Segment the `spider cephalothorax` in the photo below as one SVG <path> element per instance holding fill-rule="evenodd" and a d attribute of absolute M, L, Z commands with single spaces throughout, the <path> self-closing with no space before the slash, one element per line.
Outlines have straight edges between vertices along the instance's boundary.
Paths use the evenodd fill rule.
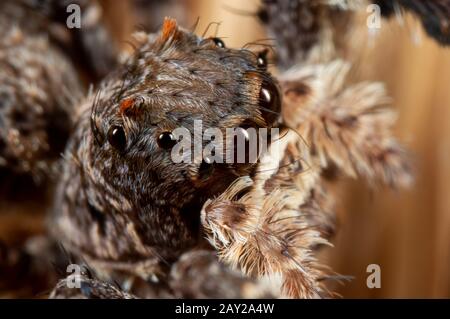
<path fill-rule="evenodd" d="M 276 125 L 281 103 L 276 83 L 258 60 L 258 56 L 250 51 L 229 49 L 216 39 L 203 39 L 178 28 L 173 20 L 166 20 L 159 36 L 138 35 L 136 40 L 140 43 L 135 53 L 120 69 L 104 82 L 95 98 L 88 100 L 82 111 L 67 153 L 67 161 L 55 208 L 56 218 L 60 238 L 69 246 L 95 259 L 122 261 L 140 261 L 158 256 L 167 259 L 177 256 L 179 252 L 198 243 L 200 211 L 206 199 L 222 192 L 239 176 L 251 174 L 257 165 L 250 163 L 210 163 L 192 156 L 192 161 L 174 163 L 171 157 L 171 149 L 177 143 L 173 131 L 181 126 L 193 133 L 195 120 L 202 121 L 203 130 L 214 127 L 221 129 L 241 127 L 271 127 Z M 207 144 L 196 140 L 192 143 Z"/>

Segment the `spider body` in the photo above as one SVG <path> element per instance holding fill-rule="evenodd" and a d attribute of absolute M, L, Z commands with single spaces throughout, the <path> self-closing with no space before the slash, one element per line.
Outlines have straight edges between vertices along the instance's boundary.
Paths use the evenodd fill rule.
<path fill-rule="evenodd" d="M 84 297 L 89 298 L 249 296 L 245 290 L 249 285 L 257 290 L 265 279 L 270 279 L 277 292 L 259 295 L 311 298 L 329 296 L 324 283 L 329 273 L 315 260 L 315 250 L 333 235 L 335 223 L 333 194 L 327 190 L 325 179 L 333 180 L 340 175 L 330 171 L 396 186 L 409 185 L 412 180 L 406 154 L 391 132 L 395 116 L 386 106 L 389 102 L 382 84 L 368 82 L 348 84 L 350 64 L 337 58 L 341 17 L 351 13 L 330 3 L 348 4 L 353 2 L 280 1 L 265 1 L 260 15 L 276 38 L 279 67 L 288 70 L 278 75 L 278 82 L 267 70 L 266 51 L 256 53 L 243 49 L 229 49 L 219 37 L 204 39 L 178 27 L 174 20 L 166 19 L 159 34 L 137 33 L 136 50 L 126 61 L 104 79 L 96 90 L 75 107 L 70 119 L 74 129 L 67 146 L 49 221 L 49 230 L 53 241 L 60 243 L 81 262 L 86 261 L 99 278 L 84 275 L 80 290 L 68 290 L 65 279 L 57 285 L 51 297 Z M 202 134 L 214 127 L 223 132 L 230 128 L 286 128 L 286 133 L 256 162 L 215 162 L 194 151 L 197 144 L 203 149 L 208 141 L 195 135 L 195 124 L 202 121 Z M 193 138 L 193 147 L 182 162 L 173 161 L 172 152 L 179 140 L 174 131 L 184 127 Z M 145 285 L 144 291 L 128 288 L 131 281 Z M 214 141 L 229 148 L 227 139 Z M 98 55 L 92 54 L 94 62 L 102 64 Z"/>

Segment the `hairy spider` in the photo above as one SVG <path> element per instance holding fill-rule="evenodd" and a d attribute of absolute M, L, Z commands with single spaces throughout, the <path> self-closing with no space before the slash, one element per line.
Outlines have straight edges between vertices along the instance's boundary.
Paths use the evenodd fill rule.
<path fill-rule="evenodd" d="M 84 257 L 92 265 L 102 264 L 106 270 L 126 270 L 147 279 L 155 274 L 185 251 L 201 244 L 203 239 L 200 230 L 200 210 L 206 199 L 219 195 L 239 176 L 253 175 L 257 164 L 209 164 L 204 161 L 173 164 L 170 151 L 175 142 L 170 132 L 179 126 L 192 129 L 194 120 L 202 120 L 205 127 L 272 127 L 275 123 L 281 106 L 276 82 L 267 71 L 258 64 L 258 56 L 249 51 L 229 49 L 215 39 L 202 39 L 177 27 L 175 21 L 167 19 L 157 37 L 139 33 L 137 39 L 140 44 L 133 56 L 116 72 L 103 82 L 96 95 L 91 95 L 81 108 L 74 133 L 68 147 L 63 175 L 59 184 L 52 218 L 54 235 L 69 249 Z"/>
<path fill-rule="evenodd" d="M 251 44 L 240 49 L 228 48 L 221 38 L 205 38 L 178 26 L 174 19 L 166 18 L 159 33 L 151 34 L 140 32 L 135 35 L 136 50 L 100 83 L 98 87 L 75 106 L 70 118 L 74 128 L 64 153 L 63 166 L 48 221 L 51 241 L 62 244 L 76 262 L 88 265 L 80 276 L 80 287 L 74 290 L 67 287 L 68 277 L 58 283 L 50 297 L 119 298 L 150 297 L 276 297 L 316 298 L 331 296 L 325 284 L 332 273 L 316 261 L 315 250 L 327 244 L 335 229 L 334 199 L 325 182 L 333 179 L 337 172 L 353 177 L 364 177 L 372 184 L 379 182 L 395 187 L 409 185 L 412 181 L 409 164 L 405 152 L 391 132 L 395 117 L 382 84 L 366 82 L 353 84 L 348 81 L 350 66 L 338 52 L 346 44 L 332 33 L 348 23 L 336 24 L 342 17 L 350 18 L 359 1 L 263 1 L 260 16 L 276 39 L 277 65 L 285 71 L 274 76 L 268 69 L 268 44 L 259 52 L 250 51 Z M 255 161 L 217 163 L 197 156 L 186 162 L 174 162 L 171 156 L 174 146 L 179 142 L 174 131 L 181 126 L 194 134 L 195 121 L 202 120 L 204 131 L 214 127 L 224 132 L 230 128 L 278 128 L 282 133 Z M 18 263 L 15 252 L 5 248 L 0 257 Z M 277 19 L 278 12 L 285 16 L 290 10 L 289 19 Z M 54 245 L 47 243 L 44 250 L 54 251 Z M 193 140 L 204 147 L 205 140 Z M 94 73 L 102 77 L 104 68 Z M 100 58 L 91 54 L 94 64 Z"/>
<path fill-rule="evenodd" d="M 351 173 L 383 178 L 388 182 L 397 181 L 404 174 L 400 150 L 383 131 L 373 131 L 388 115 L 373 116 L 370 110 L 383 104 L 384 94 L 382 87 L 376 85 L 358 86 L 353 89 L 362 102 L 350 105 L 347 101 L 348 90 L 341 92 L 347 69 L 346 64 L 338 61 L 329 65 L 313 67 L 281 77 L 285 100 L 283 111 L 276 82 L 261 63 L 258 55 L 246 50 L 229 49 L 218 39 L 203 39 L 177 26 L 174 20 L 167 19 L 159 35 L 137 34 L 137 50 L 122 67 L 102 83 L 97 93 L 90 96 L 81 108 L 74 133 L 65 155 L 64 172 L 58 187 L 52 217 L 52 233 L 68 250 L 81 257 L 106 278 L 115 278 L 115 274 L 135 276 L 148 280 L 155 276 L 163 278 L 168 269 L 184 252 L 206 246 L 205 237 L 223 260 L 253 278 L 259 278 L 281 275 L 282 295 L 294 297 L 319 297 L 326 294 L 319 278 L 324 276 L 312 255 L 312 248 L 326 241 L 320 237 L 322 228 L 332 228 L 332 223 L 317 225 L 326 202 L 318 203 L 320 171 L 330 162 Z M 190 163 L 173 163 L 169 152 L 176 142 L 170 132 L 181 126 L 193 129 L 193 120 L 202 120 L 205 127 L 218 127 L 223 130 L 232 127 L 270 127 L 277 125 L 279 118 L 296 131 L 303 131 L 309 138 L 308 125 L 314 125 L 317 131 L 308 148 L 293 130 L 277 141 L 283 152 L 279 153 L 270 150 L 265 156 L 270 160 L 255 163 L 227 164 L 207 163 L 203 160 Z M 340 140 L 334 141 L 316 134 L 334 134 L 333 127 L 343 133 L 348 125 L 349 134 L 345 141 L 354 154 L 339 153 Z M 354 161 L 354 157 L 371 163 L 373 157 L 382 158 L 380 172 Z M 297 162 L 304 157 L 313 167 L 289 165 L 289 161 Z M 324 91 L 313 86 L 315 77 L 325 83 Z M 316 115 L 320 120 L 323 125 L 313 123 Z M 288 118 L 282 119 L 283 113 L 292 112 Z M 340 106 L 347 106 L 346 113 L 342 113 Z M 315 109 L 317 114 L 309 115 L 310 109 Z M 368 155 L 369 149 L 380 153 Z"/>

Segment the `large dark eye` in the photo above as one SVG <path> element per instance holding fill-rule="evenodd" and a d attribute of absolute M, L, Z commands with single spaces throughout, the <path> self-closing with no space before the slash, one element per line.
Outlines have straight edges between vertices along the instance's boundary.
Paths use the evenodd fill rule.
<path fill-rule="evenodd" d="M 278 118 L 279 118 L 279 114 L 281 110 L 281 99 L 278 88 L 273 81 L 266 79 L 262 81 L 259 97 L 261 109 L 263 116 L 266 120 L 268 125 L 270 126 L 275 123 Z"/>
<path fill-rule="evenodd" d="M 159 135 L 157 142 L 159 146 L 160 147 L 164 149 L 170 149 L 174 146 L 176 145 L 177 141 L 174 136 L 171 132 L 164 132 Z"/>
<path fill-rule="evenodd" d="M 125 150 L 127 144 L 126 137 L 123 127 L 114 125 L 115 126 L 111 126 L 108 132 L 108 140 L 111 146 L 115 148 L 117 151 L 122 152 Z"/>
<path fill-rule="evenodd" d="M 219 38 L 215 37 L 213 38 L 212 39 L 214 43 L 215 43 L 217 47 L 221 48 L 225 48 L 225 43 Z"/>

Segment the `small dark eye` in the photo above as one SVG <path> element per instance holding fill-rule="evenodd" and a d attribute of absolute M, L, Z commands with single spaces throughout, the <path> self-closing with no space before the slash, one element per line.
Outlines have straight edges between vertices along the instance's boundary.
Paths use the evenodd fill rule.
<path fill-rule="evenodd" d="M 281 111 L 281 99 L 279 91 L 275 83 L 269 80 L 264 80 L 261 85 L 260 94 L 259 96 L 260 104 L 264 118 L 266 119 L 268 125 L 271 125 L 275 123 L 279 116 L 279 112 Z"/>
<path fill-rule="evenodd" d="M 159 146 L 160 147 L 164 149 L 170 149 L 174 146 L 176 145 L 177 141 L 174 135 L 170 132 L 164 132 L 159 135 L 157 142 Z"/>
<path fill-rule="evenodd" d="M 267 66 L 267 50 L 265 50 L 263 51 L 258 53 L 257 60 L 257 66 L 261 68 L 266 68 Z"/>
<path fill-rule="evenodd" d="M 127 144 L 126 137 L 123 127 L 114 125 L 115 126 L 111 126 L 108 132 L 108 140 L 111 146 L 115 148 L 117 151 L 122 152 L 125 150 Z"/>
<path fill-rule="evenodd" d="M 212 39 L 214 43 L 215 43 L 217 47 L 221 48 L 225 48 L 225 43 L 219 38 L 215 37 L 213 38 Z"/>

